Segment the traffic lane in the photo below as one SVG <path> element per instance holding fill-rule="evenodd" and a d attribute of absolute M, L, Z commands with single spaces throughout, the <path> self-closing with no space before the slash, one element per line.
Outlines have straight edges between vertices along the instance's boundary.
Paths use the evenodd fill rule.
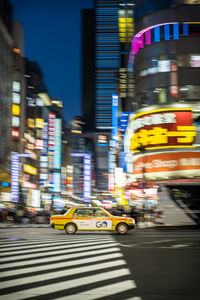
<path fill-rule="evenodd" d="M 116 239 L 121 246 L 121 249 L 135 282 L 137 286 L 137 295 L 141 296 L 143 300 L 172 299 L 176 300 L 181 299 L 200 299 L 199 273 L 200 267 L 200 261 L 199 257 L 200 247 L 200 236 L 198 231 L 185 231 L 179 230 L 175 232 L 167 231 L 162 232 L 155 230 L 149 230 L 135 231 L 133 235 L 135 241 L 131 243 L 129 236 L 116 236 Z"/>
<path fill-rule="evenodd" d="M 115 237 L 118 242 L 124 246 L 132 246 L 137 247 L 141 246 L 154 247 L 183 247 L 189 246 L 194 247 L 200 247 L 200 229 L 190 229 L 184 230 L 180 229 L 174 230 L 166 229 L 162 230 L 155 228 L 149 229 L 137 229 L 129 231 L 126 235 L 120 235 L 116 234 Z"/>

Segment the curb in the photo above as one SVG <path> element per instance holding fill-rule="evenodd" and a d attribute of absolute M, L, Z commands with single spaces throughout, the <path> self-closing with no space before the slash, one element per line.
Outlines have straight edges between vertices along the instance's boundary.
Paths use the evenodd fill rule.
<path fill-rule="evenodd" d="M 50 225 L 48 224 L 0 224 L 0 229 L 16 228 L 50 228 Z"/>

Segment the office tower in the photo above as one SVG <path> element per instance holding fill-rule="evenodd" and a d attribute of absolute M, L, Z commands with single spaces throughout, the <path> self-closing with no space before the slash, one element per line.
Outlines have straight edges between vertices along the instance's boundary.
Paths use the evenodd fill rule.
<path fill-rule="evenodd" d="M 24 34 L 22 24 L 18 21 L 13 21 L 13 73 L 12 96 L 12 118 L 11 131 L 12 129 L 11 136 L 11 151 L 21 153 L 23 153 L 24 149 L 24 145 L 23 141 L 25 129 L 25 108 L 26 110 L 25 99 L 26 90 L 25 83 L 25 68 L 24 61 L 25 63 L 24 54 Z"/>
<path fill-rule="evenodd" d="M 11 110 L 12 88 L 12 49 L 13 45 L 12 34 L 12 8 L 8 1 L 4 0 L 0 4 L 0 108 L 1 106 L 0 113 L 0 168 L 5 171 L 9 172 L 9 164 L 10 144 L 11 134 L 10 130 L 11 126 Z"/>
<path fill-rule="evenodd" d="M 96 15 L 95 23 L 95 62 L 96 66 L 95 73 L 95 125 L 96 129 L 102 131 L 107 130 L 111 130 L 112 126 L 112 94 L 117 92 L 117 85 L 118 71 L 120 67 L 120 45 L 118 23 L 118 17 L 119 1 L 112 0 L 108 1 L 97 0 L 95 3 L 95 17 Z"/>
<path fill-rule="evenodd" d="M 83 9 L 82 12 L 82 114 L 84 123 L 85 123 L 83 127 L 85 131 L 95 131 L 95 104 L 94 100 L 95 94 L 95 75 L 94 77 L 95 71 L 95 31 L 94 33 L 95 25 L 95 20 L 94 9 Z"/>
<path fill-rule="evenodd" d="M 83 117 L 85 121 L 84 129 L 97 132 L 96 137 L 95 149 L 96 169 L 96 181 L 98 188 L 106 190 L 108 181 L 105 174 L 108 174 L 108 160 L 109 140 L 111 139 L 112 119 L 113 110 L 112 103 L 112 94 L 119 94 L 119 116 L 121 111 L 130 111 L 132 106 L 133 74 L 128 74 L 127 66 L 128 62 L 128 55 L 133 34 L 133 1 L 113 1 L 115 0 L 101 1 L 97 0 L 95 3 L 95 9 L 85 10 L 82 15 L 83 33 L 82 44 L 83 48 L 82 53 L 82 107 Z M 99 136 L 101 140 L 101 133 L 103 138 L 108 142 L 99 144 Z"/>

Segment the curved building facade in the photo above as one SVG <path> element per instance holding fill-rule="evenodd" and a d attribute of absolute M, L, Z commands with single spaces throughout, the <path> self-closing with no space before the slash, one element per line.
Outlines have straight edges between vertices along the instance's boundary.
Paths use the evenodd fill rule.
<path fill-rule="evenodd" d="M 132 41 L 132 47 L 129 58 L 129 71 L 135 73 L 135 94 L 132 105 L 134 114 L 130 117 L 125 136 L 125 145 L 128 185 L 133 186 L 137 182 L 141 182 L 143 187 L 157 184 L 161 187 L 160 198 L 160 205 L 166 216 L 166 223 L 179 223 L 183 224 L 185 220 L 180 210 L 187 206 L 187 215 L 194 221 L 199 223 L 199 214 L 200 204 L 199 200 L 200 184 L 200 77 L 200 1 L 180 0 L 161 1 L 135 0 L 135 35 Z M 171 212 L 167 207 L 181 208 L 177 213 Z"/>
<path fill-rule="evenodd" d="M 152 1 L 150 6 L 146 0 L 141 1 L 136 1 L 135 16 L 136 35 L 132 45 L 132 54 L 134 58 L 133 68 L 135 72 L 136 83 L 135 84 L 135 98 L 133 102 L 133 111 L 151 105 L 163 105 L 174 103 L 186 103 L 195 104 L 199 101 L 200 95 L 200 26 L 199 18 L 200 6 L 200 1 Z"/>

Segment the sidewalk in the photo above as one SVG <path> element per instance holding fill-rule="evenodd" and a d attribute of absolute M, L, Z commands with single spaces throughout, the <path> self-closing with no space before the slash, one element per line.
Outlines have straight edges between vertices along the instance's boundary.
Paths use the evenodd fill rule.
<path fill-rule="evenodd" d="M 18 223 L 20 224 L 10 223 L 12 222 L 8 223 L 4 223 L 0 222 L 0 229 L 11 228 L 50 228 L 50 225 L 48 224 L 36 224 L 30 223 L 31 224 L 26 224 Z"/>

